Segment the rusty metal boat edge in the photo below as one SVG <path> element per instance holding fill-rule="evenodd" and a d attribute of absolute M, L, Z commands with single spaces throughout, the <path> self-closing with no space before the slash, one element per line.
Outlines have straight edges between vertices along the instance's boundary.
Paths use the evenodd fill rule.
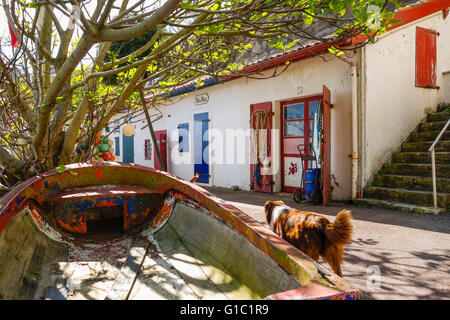
<path fill-rule="evenodd" d="M 29 209 L 37 223 L 43 223 L 42 218 L 38 216 L 42 202 L 61 190 L 79 186 L 90 187 L 105 185 L 124 185 L 140 187 L 144 187 L 161 194 L 171 194 L 180 200 L 192 203 L 209 211 L 239 233 L 273 260 L 283 269 L 297 279 L 301 286 L 295 289 L 270 295 L 265 299 L 276 300 L 355 300 L 361 297 L 360 292 L 342 278 L 331 272 L 329 276 L 324 276 L 317 268 L 313 260 L 263 226 L 240 210 L 197 185 L 186 181 L 171 174 L 140 165 L 109 162 L 97 162 L 95 163 L 80 163 L 67 165 L 64 172 L 59 172 L 55 169 L 40 174 L 25 181 L 18 185 L 0 199 L 0 233 L 5 228 L 9 220 L 24 209 Z M 162 208 L 150 223 L 153 229 L 158 229 L 168 220 L 172 211 L 171 204 L 166 208 Z"/>

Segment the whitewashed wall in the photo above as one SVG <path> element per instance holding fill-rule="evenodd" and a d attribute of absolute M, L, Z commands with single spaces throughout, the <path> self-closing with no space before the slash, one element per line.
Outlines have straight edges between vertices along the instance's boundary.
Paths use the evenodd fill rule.
<path fill-rule="evenodd" d="M 167 129 L 168 141 L 168 171 L 189 181 L 194 175 L 193 135 L 194 113 L 209 112 L 210 143 L 215 129 L 225 134 L 227 130 L 240 129 L 249 130 L 250 104 L 272 101 L 275 114 L 273 118 L 273 128 L 280 130 L 280 101 L 322 94 L 323 84 L 330 88 L 333 107 L 331 114 L 332 153 L 331 168 L 333 192 L 332 199 L 337 200 L 351 198 L 351 156 L 352 151 L 351 112 L 351 78 L 349 65 L 340 60 L 327 56 L 325 60 L 317 57 L 294 63 L 280 76 L 263 80 L 239 79 L 192 92 L 174 104 L 160 107 L 164 117 L 153 124 L 155 131 Z M 438 103 L 444 101 L 445 91 L 449 85 L 443 74 L 449 75 L 450 67 L 450 17 L 444 20 L 440 12 L 387 33 L 374 44 L 370 44 L 363 49 L 360 101 L 364 116 L 363 141 L 364 153 L 359 155 L 364 164 L 363 177 L 363 187 L 381 166 L 401 144 L 429 111 L 435 110 Z M 441 33 L 437 40 L 437 84 L 442 90 L 415 88 L 415 48 L 416 26 L 433 29 Z M 236 185 L 245 190 L 250 189 L 249 140 L 247 136 L 245 145 L 235 147 L 235 158 L 244 157 L 244 163 L 210 163 L 210 185 L 225 187 Z M 156 154 L 153 146 L 152 160 L 144 160 L 144 139 L 151 139 L 148 128 L 141 129 L 147 124 L 143 115 L 135 121 L 135 163 L 153 167 Z M 274 177 L 276 193 L 281 190 L 280 136 L 275 132 L 272 137 L 272 149 L 273 165 L 279 169 Z M 178 148 L 178 133 L 177 126 L 182 123 L 189 123 L 189 152 L 182 154 L 187 163 L 180 163 Z M 227 157 L 224 140 L 222 149 L 216 141 L 216 151 L 209 150 L 210 159 L 216 156 L 225 161 Z M 208 103 L 199 106 L 194 103 L 195 96 L 205 93 L 210 97 Z M 273 74 L 272 69 L 260 76 L 265 77 Z M 121 138 L 121 155 L 117 161 L 121 161 L 123 153 L 123 143 Z"/>
<path fill-rule="evenodd" d="M 142 115 L 132 119 L 131 122 L 135 128 L 134 139 L 134 163 L 151 167 L 154 167 L 154 160 L 156 156 L 155 150 L 153 144 L 152 147 L 151 160 L 145 160 L 145 154 L 144 141 L 151 138 L 150 132 L 144 115 Z M 109 134 L 109 138 L 115 143 L 113 145 L 116 149 L 115 142 L 115 137 L 119 137 L 120 145 L 120 154 L 118 157 L 116 154 L 116 161 L 121 162 L 123 161 L 123 139 L 122 128 Z M 122 119 L 127 113 L 120 113 L 112 118 L 110 122 L 111 132 L 116 126 L 115 121 L 119 119 L 121 126 L 124 120 Z M 159 127 L 165 123 L 165 118 L 158 121 Z M 109 133 L 103 132 L 107 135 Z"/>
<path fill-rule="evenodd" d="M 337 59 L 327 62 L 317 57 L 291 64 L 287 70 L 280 76 L 263 80 L 239 79 L 200 90 L 190 93 L 180 101 L 169 106 L 159 107 L 164 114 L 164 118 L 154 123 L 154 131 L 167 129 L 168 139 L 168 162 L 169 172 L 188 180 L 194 176 L 193 161 L 193 118 L 196 113 L 209 112 L 210 124 L 210 143 L 216 129 L 225 136 L 227 130 L 249 130 L 250 104 L 271 101 L 274 109 L 273 128 L 280 130 L 280 101 L 322 94 L 322 86 L 326 85 L 331 91 L 332 102 L 334 106 L 331 112 L 332 122 L 332 172 L 339 186 L 334 185 L 332 199 L 348 199 L 351 195 L 351 161 L 348 155 L 351 154 L 351 101 L 350 70 L 347 64 Z M 231 152 L 226 150 L 226 141 L 223 141 L 223 148 L 219 148 L 218 138 L 215 151 L 210 150 L 210 160 L 214 156 L 223 159 L 222 163 L 210 162 L 210 185 L 226 187 L 236 185 L 245 190 L 250 189 L 249 140 L 248 135 L 244 145 L 235 145 L 235 163 L 225 163 Z M 152 161 L 144 160 L 144 139 L 149 139 L 150 135 L 147 128 L 140 130 L 146 123 L 139 120 L 136 124 L 135 145 L 135 163 L 152 166 L 156 155 L 153 149 Z M 181 123 L 189 123 L 190 140 L 189 151 L 183 155 L 190 161 L 186 164 L 176 164 L 174 159 L 178 156 L 178 135 L 177 126 Z M 276 182 L 274 191 L 281 191 L 280 142 L 278 133 L 272 135 L 272 147 L 273 163 L 279 169 L 274 178 Z M 195 96 L 206 92 L 209 96 L 208 104 L 195 105 L 194 100 Z M 263 77 L 272 74 L 271 70 L 264 73 Z M 238 162 L 243 157 L 244 161 Z"/>
<path fill-rule="evenodd" d="M 365 182 L 369 181 L 384 162 L 388 161 L 391 154 L 397 150 L 412 131 L 426 115 L 426 112 L 434 111 L 439 103 L 444 101 L 444 80 L 443 73 L 450 71 L 450 17 L 444 19 L 442 13 L 440 12 L 389 32 L 374 44 L 366 46 L 364 58 L 366 66 L 365 73 L 366 81 L 364 98 L 366 102 L 365 133 L 366 137 L 365 168 Z M 416 26 L 432 29 L 441 33 L 437 38 L 437 85 L 440 90 L 415 87 L 415 66 Z"/>
<path fill-rule="evenodd" d="M 114 131 L 113 130 L 116 126 L 116 120 L 120 119 L 120 114 L 115 116 L 110 120 L 109 127 L 113 132 L 105 132 L 105 130 L 103 130 L 103 134 L 106 134 L 113 142 L 114 151 L 115 157 L 115 161 L 120 162 L 122 161 L 123 150 L 121 129 L 120 128 Z M 117 153 L 115 141 L 115 137 L 120 137 L 119 155 L 116 155 Z"/>

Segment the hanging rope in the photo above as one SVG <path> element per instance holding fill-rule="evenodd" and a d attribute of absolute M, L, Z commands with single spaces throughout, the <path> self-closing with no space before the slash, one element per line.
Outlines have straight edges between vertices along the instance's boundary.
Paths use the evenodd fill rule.
<path fill-rule="evenodd" d="M 255 130 L 252 134 L 257 136 L 252 140 L 256 142 L 256 147 L 253 143 L 251 149 L 252 161 L 256 160 L 256 165 L 255 170 L 253 174 L 253 178 L 256 185 L 259 185 L 260 176 L 261 174 L 260 169 L 260 165 L 264 160 L 267 156 L 268 152 L 267 139 L 268 119 L 269 119 L 267 112 L 264 110 L 258 110 L 251 113 L 251 120 Z M 265 184 L 265 176 L 263 176 L 263 184 Z"/>

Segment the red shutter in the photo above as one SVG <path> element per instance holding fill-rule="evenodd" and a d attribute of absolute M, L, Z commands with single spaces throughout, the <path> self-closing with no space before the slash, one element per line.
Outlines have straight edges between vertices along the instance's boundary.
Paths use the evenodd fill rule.
<path fill-rule="evenodd" d="M 432 30 L 419 27 L 416 27 L 416 87 L 435 88 L 436 86 L 436 40 L 437 32 Z"/>
<path fill-rule="evenodd" d="M 263 169 L 263 164 L 258 164 L 257 163 L 257 159 L 252 159 L 256 154 L 254 155 L 250 155 L 250 186 L 251 190 L 253 190 L 268 193 L 273 193 L 273 173 L 272 175 L 273 161 L 269 165 L 270 168 L 269 173 L 271 174 L 264 174 Z M 250 105 L 250 128 L 255 130 L 256 120 L 256 114 L 259 112 L 264 112 L 267 116 L 267 158 L 272 160 L 271 149 L 271 145 L 272 113 L 272 102 L 264 102 Z M 255 171 L 257 165 L 259 166 L 260 175 L 260 179 L 257 183 L 255 180 Z M 255 136 L 251 135 L 250 140 L 251 145 L 256 145 Z"/>

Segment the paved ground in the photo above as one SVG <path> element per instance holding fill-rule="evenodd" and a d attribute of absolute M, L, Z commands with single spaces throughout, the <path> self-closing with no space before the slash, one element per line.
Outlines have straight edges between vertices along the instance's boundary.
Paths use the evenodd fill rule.
<path fill-rule="evenodd" d="M 352 211 L 354 230 L 352 242 L 346 247 L 343 268 L 344 278 L 361 290 L 365 299 L 450 299 L 450 214 L 444 214 L 436 216 L 413 214 L 378 208 L 363 208 L 348 204 L 337 203 L 326 207 L 309 204 L 298 204 L 293 201 L 290 194 L 277 194 L 273 195 L 246 191 L 231 191 L 225 188 L 205 188 L 220 198 L 228 201 L 267 227 L 264 216 L 263 207 L 266 200 L 283 200 L 287 205 L 304 210 L 318 212 L 333 220 L 338 211 L 345 208 Z"/>

